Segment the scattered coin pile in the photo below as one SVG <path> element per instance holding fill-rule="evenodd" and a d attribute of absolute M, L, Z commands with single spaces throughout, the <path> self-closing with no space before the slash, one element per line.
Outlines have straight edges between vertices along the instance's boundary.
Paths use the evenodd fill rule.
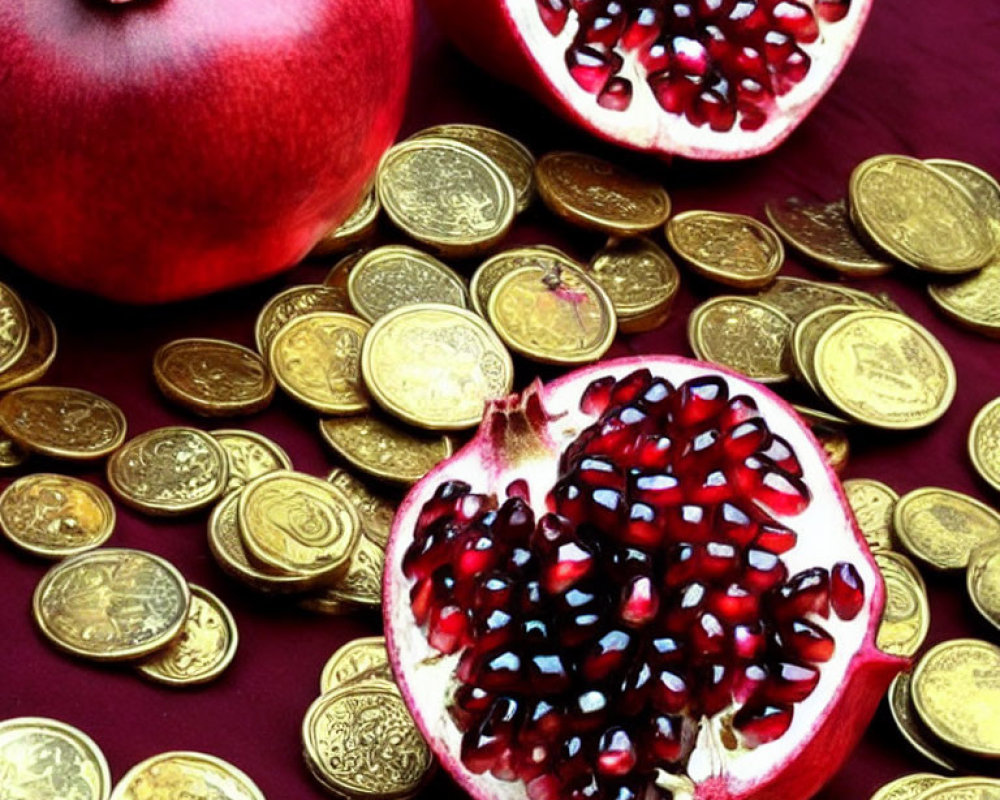
<path fill-rule="evenodd" d="M 1000 796 L 1000 781 L 985 777 L 947 778 L 929 773 L 913 773 L 899 778 L 882 787 L 872 796 L 871 800 L 968 800 L 974 798 L 989 800 Z"/>

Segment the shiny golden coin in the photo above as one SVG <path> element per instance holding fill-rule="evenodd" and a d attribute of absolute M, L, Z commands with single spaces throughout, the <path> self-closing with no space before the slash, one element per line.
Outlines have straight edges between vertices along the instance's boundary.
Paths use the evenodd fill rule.
<path fill-rule="evenodd" d="M 901 430 L 927 426 L 942 416 L 951 404 L 956 390 L 956 376 L 951 358 L 935 337 L 920 324 L 904 316 L 883 311 L 859 311 L 835 322 L 824 332 L 816 346 L 814 361 L 817 381 L 822 392 L 836 408 L 859 422 L 883 428 Z"/>
<path fill-rule="evenodd" d="M 15 365 L 24 352 L 28 344 L 29 336 L 29 320 L 28 313 L 21 299 L 14 290 L 4 284 L 0 283 L 0 373 Z"/>
<path fill-rule="evenodd" d="M 968 437 L 968 449 L 971 461 L 979 475 L 996 490 L 1000 491 L 1000 396 L 985 405 L 977 414 L 972 423 Z"/>
<path fill-rule="evenodd" d="M 0 469 L 9 469 L 20 466 L 28 459 L 28 453 L 7 437 L 0 435 Z"/>
<path fill-rule="evenodd" d="M 335 263 L 323 280 L 323 285 L 337 289 L 341 289 L 346 293 L 347 285 L 350 272 L 365 253 L 368 252 L 368 248 L 360 248 L 345 256 Z M 348 301 L 348 307 L 343 309 L 321 309 L 324 310 L 338 310 L 349 311 L 353 310 Z"/>
<path fill-rule="evenodd" d="M 872 479 L 861 478 L 843 481 L 843 489 L 861 531 L 872 550 L 891 550 L 893 541 L 893 512 L 899 497 L 898 493 L 883 482 Z"/>
<path fill-rule="evenodd" d="M 242 487 L 255 478 L 267 473 L 283 469 L 288 470 L 292 469 L 291 460 L 283 448 L 265 436 L 251 431 L 239 429 L 211 430 L 211 435 L 219 442 L 226 454 L 229 476 L 225 491 L 229 492 Z"/>
<path fill-rule="evenodd" d="M 170 426 L 149 431 L 133 438 L 118 450 L 108 461 L 106 472 L 112 491 L 120 501 L 133 508 L 152 515 L 171 516 L 193 512 L 210 505 L 222 495 L 228 484 L 228 463 L 225 449 L 209 434 L 190 427 Z"/>
<path fill-rule="evenodd" d="M 361 371 L 368 390 L 382 408 L 406 422 L 430 430 L 459 430 L 474 426 L 482 419 L 487 401 L 509 395 L 513 385 L 513 365 L 510 355 L 490 325 L 472 312 L 445 305 L 427 304 L 400 308 L 379 319 L 362 344 Z M 498 298 L 495 290 L 490 303 Z"/>
<path fill-rule="evenodd" d="M 351 609 L 368 608 L 377 608 L 382 603 L 382 580 L 385 558 L 385 551 L 367 537 L 361 536 L 350 556 L 350 560 L 346 573 L 333 584 L 323 589 L 317 597 L 309 598 L 317 602 L 334 602 Z"/>
<path fill-rule="evenodd" d="M 730 368 L 762 383 L 780 382 L 790 378 L 788 367 L 790 360 L 789 346 L 793 325 L 791 320 L 777 309 L 751 298 L 732 296 L 718 296 L 700 305 L 692 311 L 688 321 L 688 341 L 697 358 Z"/>
<path fill-rule="evenodd" d="M 378 169 L 377 188 L 380 202 L 393 223 L 415 240 L 453 256 L 468 256 L 488 249 L 502 239 L 513 222 L 517 199 L 511 180 L 497 164 L 481 150 L 448 138 L 427 136 L 405 141 L 394 146 L 384 155 Z"/>
<path fill-rule="evenodd" d="M 551 271 L 536 265 L 519 268 L 502 277 L 491 292 L 485 314 L 504 343 L 512 350 L 527 358 L 544 363 L 567 366 L 593 362 L 601 358 L 611 346 L 617 329 L 616 315 L 611 300 L 603 289 L 580 270 L 571 267 L 557 266 Z"/>
<path fill-rule="evenodd" d="M 112 535 L 117 515 L 108 495 L 97 486 L 76 478 L 57 474 L 33 473 L 22 477 L 9 484 L 0 495 L 0 531 L 18 547 L 41 557 L 59 559 L 77 554 L 100 546 Z"/>
<path fill-rule="evenodd" d="M 33 717 L 22 717 L 0 721 L 0 789 L 3 797 L 12 800 L 108 800 L 111 790 L 111 778 L 106 758 L 94 741 L 81 731 L 57 720 Z"/>
<path fill-rule="evenodd" d="M 973 603 L 982 616 L 1000 630 L 1000 538 L 979 546 L 973 550 L 967 570 L 967 591 Z"/>
<path fill-rule="evenodd" d="M 406 485 L 414 484 L 441 461 L 451 456 L 454 443 L 446 436 L 425 435 L 399 427 L 380 416 L 363 416 L 324 419 L 320 423 L 320 432 L 323 438 L 342 459 L 363 472 L 376 478 Z"/>
<path fill-rule="evenodd" d="M 383 549 L 387 546 L 398 503 L 374 491 L 363 482 L 345 470 L 335 467 L 328 476 L 327 480 L 347 495 L 359 516 L 362 535 Z"/>
<path fill-rule="evenodd" d="M 928 773 L 915 773 L 905 775 L 883 786 L 873 794 L 870 800 L 913 800 L 928 789 L 949 779 Z"/>
<path fill-rule="evenodd" d="M 791 405 L 809 426 L 818 425 L 825 425 L 843 428 L 848 427 L 851 423 L 847 420 L 831 413 L 817 409 L 796 404 Z"/>
<path fill-rule="evenodd" d="M 246 774 L 231 764 L 213 756 L 195 752 L 168 752 L 149 758 L 130 769 L 115 787 L 110 800 L 204 800 L 265 800 L 263 793 Z"/>
<path fill-rule="evenodd" d="M 1000 304 L 996 301 L 1000 293 L 1000 255 L 980 271 L 956 283 L 940 284 L 929 284 L 928 291 L 930 297 L 942 312 L 960 325 L 992 338 L 1000 338 Z"/>
<path fill-rule="evenodd" d="M 929 630 L 930 616 L 929 603 L 923 578 L 909 559 L 902 555 L 891 551 L 881 550 L 872 553 L 882 574 L 886 590 L 886 599 L 877 636 L 877 646 L 885 652 L 898 656 L 909 657 L 915 654 L 923 643 Z"/>
<path fill-rule="evenodd" d="M 821 426 L 814 426 L 811 430 L 823 449 L 829 466 L 838 475 L 842 473 L 846 467 L 850 456 L 850 443 L 846 434 L 841 429 Z"/>
<path fill-rule="evenodd" d="M 914 706 L 920 719 L 934 735 L 953 747 L 978 757 L 1000 759 L 1000 647 L 984 641 L 973 639 L 955 639 L 940 643 L 923 655 L 913 672 L 912 693 Z"/>
<path fill-rule="evenodd" d="M 315 245 L 309 255 L 314 256 L 323 256 L 339 252 L 356 244 L 373 235 L 377 226 L 378 216 L 381 208 L 375 188 L 371 186 L 363 195 L 360 201 L 351 213 L 342 223 L 322 237 Z"/>
<path fill-rule="evenodd" d="M 348 683 L 377 670 L 390 681 L 392 677 L 384 636 L 373 636 L 354 639 L 341 646 L 329 659 L 323 669 L 320 681 L 321 693 L 326 693 L 344 684 Z"/>
<path fill-rule="evenodd" d="M 33 615 L 43 634 L 57 647 L 65 652 L 95 661 L 118 661 L 142 658 L 165 646 L 180 632 L 189 610 L 190 594 L 188 584 L 174 567 L 162 558 L 142 551 L 110 548 L 100 548 L 71 557 L 52 567 L 36 587 L 33 600 Z"/>
<path fill-rule="evenodd" d="M 362 318 L 372 323 L 397 308 L 414 304 L 435 303 L 467 308 L 470 303 L 464 282 L 460 276 L 434 257 L 404 245 L 388 245 L 363 254 L 349 273 L 347 287 L 351 305 Z"/>
<path fill-rule="evenodd" d="M 305 595 L 297 599 L 296 607 L 304 611 L 325 616 L 342 616 L 356 614 L 359 606 L 331 597 L 327 591 L 321 591 Z"/>
<path fill-rule="evenodd" d="M 0 399 L 0 430 L 25 450 L 67 460 L 93 460 L 103 458 L 116 450 L 124 441 L 126 433 L 126 419 L 119 407 L 100 396 L 81 389 L 49 386 L 27 386 L 9 392 Z"/>
<path fill-rule="evenodd" d="M 290 287 L 271 298 L 258 315 L 255 325 L 255 341 L 257 350 L 266 360 L 273 340 L 280 329 L 291 320 L 309 313 L 324 311 L 349 313 L 351 309 L 346 290 L 346 276 L 343 286 L 332 286 L 309 284 Z"/>
<path fill-rule="evenodd" d="M 891 269 L 892 264 L 869 253 L 857 237 L 851 225 L 845 200 L 841 200 L 825 203 L 805 203 L 793 197 L 779 202 L 768 202 L 765 207 L 766 214 L 772 226 L 786 243 L 815 263 L 852 277 L 874 277 L 885 273 Z"/>
<path fill-rule="evenodd" d="M 360 521 L 348 497 L 332 484 L 315 477 L 290 471 L 279 471 L 264 475 L 249 483 L 239 496 L 238 518 L 244 544 L 251 561 L 282 573 L 312 578 L 316 584 L 329 584 L 345 573 L 360 536 Z"/>
<path fill-rule="evenodd" d="M 856 167 L 850 178 L 849 197 L 851 219 L 877 247 L 903 263 L 925 271 L 954 274 L 972 271 L 985 265 L 993 253 L 994 245 L 989 224 L 966 191 L 940 172 L 915 159 L 903 156 L 889 155 L 871 158 Z"/>
<path fill-rule="evenodd" d="M 676 253 L 698 274 L 708 279 L 733 287 L 744 289 L 765 287 L 772 281 L 784 263 L 784 248 L 778 235 L 767 226 L 748 216 L 718 212 L 692 210 L 674 216 L 666 224 L 667 240 Z"/>
<path fill-rule="evenodd" d="M 582 266 L 564 254 L 540 245 L 503 251 L 492 256 L 481 264 L 472 276 L 470 283 L 470 292 L 473 310 L 485 318 L 490 295 L 500 279 L 511 272 L 523 267 L 533 267 L 546 272 L 553 272 L 559 269 L 581 270 Z"/>
<path fill-rule="evenodd" d="M 887 697 L 890 711 L 899 731 L 915 750 L 936 765 L 950 772 L 956 771 L 956 765 L 953 760 L 942 752 L 939 744 L 931 741 L 925 733 L 918 719 L 912 701 L 911 688 L 912 672 L 901 672 L 891 682 Z"/>
<path fill-rule="evenodd" d="M 762 292 L 756 295 L 755 299 L 780 311 L 790 318 L 793 323 L 797 323 L 810 313 L 824 307 L 841 304 L 854 305 L 860 307 L 882 308 L 882 304 L 874 296 L 861 292 L 852 291 L 845 287 L 830 283 L 826 283 L 797 278 L 779 276 Z"/>
<path fill-rule="evenodd" d="M 995 241 L 1000 245 L 1000 184 L 993 176 L 981 169 L 965 162 L 947 159 L 926 159 L 924 163 L 941 172 L 962 186 L 973 199 L 975 208 L 986 217 L 992 227 Z"/>
<path fill-rule="evenodd" d="M 6 391 L 38 381 L 45 375 L 55 358 L 57 350 L 57 333 L 51 318 L 34 304 L 25 303 L 29 325 L 27 346 L 15 363 L 0 373 L 0 391 Z"/>
<path fill-rule="evenodd" d="M 605 290 L 611 301 L 618 319 L 618 330 L 628 334 L 646 331 L 660 326 L 667 319 L 680 284 L 680 275 L 672 260 L 659 246 L 644 237 L 612 241 L 594 256 L 586 273 Z"/>
<path fill-rule="evenodd" d="M 437 137 L 459 141 L 481 151 L 493 161 L 509 178 L 516 194 L 516 212 L 524 211 L 530 204 L 535 194 L 535 181 L 534 176 L 535 160 L 533 155 L 522 143 L 502 132 L 494 129 L 468 124 L 446 124 L 424 129 L 412 138 Z"/>
<path fill-rule="evenodd" d="M 833 323 L 858 310 L 857 306 L 849 305 L 834 305 L 812 311 L 795 324 L 791 340 L 791 355 L 796 375 L 816 393 L 821 394 L 815 367 L 815 353 L 817 344 L 823 333 L 831 327 Z"/>
<path fill-rule="evenodd" d="M 267 407 L 275 394 L 275 381 L 260 356 L 249 349 L 228 341 L 200 338 L 175 340 L 159 348 L 153 356 L 153 373 L 156 384 L 167 399 L 192 412 L 203 416 L 218 417 L 253 414 Z"/>
<path fill-rule="evenodd" d="M 546 206 L 556 215 L 575 225 L 613 235 L 634 235 L 654 230 L 665 223 L 670 214 L 671 204 L 666 191 L 660 184 L 629 172 L 611 163 L 586 154 L 567 152 L 550 152 L 538 160 L 535 173 L 539 193 Z"/>
<path fill-rule="evenodd" d="M 330 414 L 349 414 L 367 410 L 369 403 L 367 393 L 360 380 L 360 358 L 362 341 L 371 327 L 366 321 L 350 314 L 334 312 L 314 312 L 293 319 L 276 334 L 269 350 L 269 364 L 277 382 L 290 397 L 315 411 Z"/>
<path fill-rule="evenodd" d="M 322 783 L 336 790 L 338 794 L 360 800 L 364 798 L 385 800 L 413 796 L 429 776 L 434 762 L 432 754 L 415 725 L 398 691 L 389 686 L 346 684 L 324 694 L 314 702 L 305 715 L 302 732 L 305 755 L 308 766 Z"/>
<path fill-rule="evenodd" d="M 221 675 L 233 660 L 238 646 L 237 626 L 230 611 L 219 598 L 204 588 L 190 584 L 191 603 L 188 615 L 179 635 L 168 645 L 137 666 L 138 673 L 152 681 L 172 686 L 199 685 L 213 680 Z"/>
<path fill-rule="evenodd" d="M 896 535 L 906 550 L 933 568 L 941 570 L 966 569 L 972 549 L 991 540 L 1000 538 L 1000 513 L 970 496 L 944 488 L 926 487 L 907 493 L 898 501 L 894 510 L 893 525 Z"/>
<path fill-rule="evenodd" d="M 1000 779 L 981 777 L 966 777 L 949 779 L 926 790 L 919 796 L 919 800 L 1000 800 Z"/>

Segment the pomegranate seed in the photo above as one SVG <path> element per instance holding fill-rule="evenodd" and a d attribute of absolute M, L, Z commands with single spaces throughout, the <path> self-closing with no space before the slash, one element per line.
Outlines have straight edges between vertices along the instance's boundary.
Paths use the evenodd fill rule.
<path fill-rule="evenodd" d="M 694 652 L 702 656 L 720 656 L 726 645 L 726 631 L 719 619 L 711 613 L 704 613 L 699 617 L 697 622 L 689 633 Z"/>
<path fill-rule="evenodd" d="M 613 531 L 619 528 L 625 511 L 625 504 L 622 492 L 611 488 L 599 488 L 592 491 L 589 498 L 588 508 L 590 521 L 598 528 L 607 531 Z"/>
<path fill-rule="evenodd" d="M 677 407 L 674 414 L 675 421 L 682 426 L 690 427 L 702 424 L 719 415 L 725 407 L 728 399 L 728 385 L 723 378 L 715 376 L 705 376 L 687 381 L 674 396 L 677 400 Z"/>
<path fill-rule="evenodd" d="M 664 586 L 668 589 L 677 588 L 692 581 L 697 576 L 697 562 L 695 558 L 696 553 L 694 545 L 684 543 L 673 546 L 664 577 Z"/>
<path fill-rule="evenodd" d="M 648 663 L 643 661 L 632 667 L 621 685 L 620 695 L 616 706 L 617 712 L 626 716 L 633 716 L 639 713 L 646 705 L 652 684 L 652 670 Z"/>
<path fill-rule="evenodd" d="M 597 416 L 604 413 L 610 405 L 611 390 L 615 383 L 613 376 L 608 376 L 594 380 L 588 385 L 581 396 L 580 408 L 583 413 L 590 415 Z"/>
<path fill-rule="evenodd" d="M 623 455 L 627 460 L 629 466 L 639 470 L 658 471 L 665 471 L 671 460 L 672 450 L 672 440 L 666 436 L 654 434 L 640 436 L 635 442 Z"/>
<path fill-rule="evenodd" d="M 712 518 L 703 506 L 690 504 L 685 504 L 675 509 L 667 509 L 667 527 L 672 538 L 677 541 L 688 542 L 706 542 L 712 533 L 711 526 Z"/>
<path fill-rule="evenodd" d="M 739 547 L 744 547 L 750 544 L 758 536 L 759 524 L 753 520 L 740 508 L 730 503 L 723 503 L 718 509 L 716 514 L 715 527 L 721 537 L 732 542 Z"/>
<path fill-rule="evenodd" d="M 734 26 L 744 33 L 754 30 L 758 30 L 767 26 L 768 22 L 765 12 L 755 0 L 737 0 L 728 16 L 729 20 L 738 24 Z"/>
<path fill-rule="evenodd" d="M 801 618 L 810 613 L 814 613 L 824 618 L 828 618 L 830 605 L 830 591 L 829 574 L 825 569 L 817 567 L 801 572 L 792 577 L 778 590 L 774 600 L 775 612 L 781 619 Z"/>
<path fill-rule="evenodd" d="M 596 762 L 598 771 L 603 775 L 620 777 L 626 775 L 634 769 L 637 759 L 636 752 L 628 732 L 623 728 L 613 728 L 606 731 L 601 737 L 598 748 L 598 753 Z"/>
<path fill-rule="evenodd" d="M 659 665 L 675 662 L 683 655 L 683 648 L 680 642 L 676 639 L 670 636 L 663 635 L 652 639 L 650 643 L 651 652 L 655 657 L 655 663 Z"/>
<path fill-rule="evenodd" d="M 760 531 L 754 542 L 757 547 L 779 555 L 788 551 L 794 547 L 797 542 L 797 536 L 794 532 L 775 523 L 767 523 L 761 526 Z"/>
<path fill-rule="evenodd" d="M 569 12 L 569 7 L 565 0 L 536 0 L 536 4 L 543 23 L 551 35 L 556 36 L 563 30 L 568 20 Z"/>
<path fill-rule="evenodd" d="M 589 574 L 593 566 L 593 554 L 578 542 L 567 542 L 559 546 L 553 562 L 547 565 L 543 563 L 543 587 L 551 594 L 563 592 Z"/>
<path fill-rule="evenodd" d="M 649 576 L 634 576 L 623 589 L 619 614 L 619 618 L 628 625 L 638 628 L 649 624 L 655 617 L 659 609 L 659 596 Z"/>
<path fill-rule="evenodd" d="M 611 390 L 610 406 L 623 406 L 635 403 L 649 386 L 652 381 L 652 373 L 646 368 L 634 371 L 618 381 Z"/>
<path fill-rule="evenodd" d="M 617 69 L 611 54 L 602 52 L 594 47 L 586 45 L 574 45 L 566 53 L 567 66 L 570 74 L 582 89 L 593 94 L 598 94 Z"/>
<path fill-rule="evenodd" d="M 733 652 L 737 657 L 747 660 L 752 660 L 763 654 L 767 646 L 767 639 L 759 623 L 754 623 L 736 625 L 733 630 Z"/>
<path fill-rule="evenodd" d="M 584 678 L 591 682 L 597 682 L 605 679 L 613 673 L 621 669 L 629 655 L 632 643 L 632 637 L 624 631 L 618 630 L 611 630 L 594 643 L 583 657 L 580 669 Z"/>
<path fill-rule="evenodd" d="M 778 95 L 787 93 L 805 77 L 811 65 L 811 58 L 798 47 L 794 47 L 780 65 L 776 65 L 773 82 L 775 91 Z"/>
<path fill-rule="evenodd" d="M 547 623 L 539 619 L 527 619 L 521 623 L 521 636 L 525 644 L 547 644 L 549 641 L 549 627 Z"/>
<path fill-rule="evenodd" d="M 677 477 L 671 474 L 663 473 L 649 473 L 634 469 L 628 477 L 628 493 L 630 498 L 660 508 L 679 505 L 684 501 L 684 494 L 679 481 Z"/>
<path fill-rule="evenodd" d="M 515 496 L 505 501 L 498 510 L 495 525 L 501 533 L 502 540 L 507 544 L 528 542 L 535 527 L 535 521 L 534 512 L 521 497 Z"/>
<path fill-rule="evenodd" d="M 505 493 L 508 498 L 517 498 L 530 505 L 530 489 L 526 480 L 522 479 L 516 479 L 507 486 Z"/>
<path fill-rule="evenodd" d="M 651 697 L 653 705 L 658 711 L 669 714 L 677 713 L 683 710 L 688 704 L 689 692 L 687 684 L 681 675 L 671 670 L 661 670 L 654 681 Z"/>
<path fill-rule="evenodd" d="M 741 704 L 758 694 L 760 689 L 767 681 L 769 672 L 764 665 L 753 663 L 744 668 L 735 683 L 733 694 L 735 700 Z"/>
<path fill-rule="evenodd" d="M 683 75 L 669 75 L 661 73 L 650 77 L 650 87 L 657 102 L 665 111 L 673 113 L 683 113 L 693 100 L 698 91 L 699 83 L 696 78 Z"/>
<path fill-rule="evenodd" d="M 484 533 L 468 543 L 467 548 L 459 555 L 456 565 L 456 576 L 461 580 L 471 578 L 491 570 L 499 564 L 500 556 L 492 538 Z"/>
<path fill-rule="evenodd" d="M 830 23 L 839 21 L 846 17 L 849 11 L 851 0 L 816 0 L 815 10 L 817 15 L 825 22 Z"/>
<path fill-rule="evenodd" d="M 593 774 L 590 774 L 585 777 L 580 778 L 575 785 L 570 791 L 568 796 L 569 800 L 605 800 L 606 796 Z"/>
<path fill-rule="evenodd" d="M 478 687 L 465 683 L 459 685 L 455 692 L 453 702 L 449 708 L 449 712 L 458 725 L 464 728 L 470 728 L 490 707 L 495 699 L 493 695 Z"/>
<path fill-rule="evenodd" d="M 582 32 L 584 41 L 588 43 L 610 49 L 617 45 L 624 31 L 627 19 L 620 5 L 616 3 L 609 3 L 605 8 L 604 13 L 598 14 Z"/>
<path fill-rule="evenodd" d="M 580 522 L 586 519 L 586 509 L 583 491 L 577 482 L 565 479 L 556 484 L 552 492 L 552 503 L 557 514 L 571 521 Z"/>
<path fill-rule="evenodd" d="M 533 690 L 541 693 L 550 694 L 560 693 L 569 689 L 571 685 L 570 675 L 561 656 L 557 654 L 536 654 L 529 659 L 527 669 L 527 677 Z"/>
<path fill-rule="evenodd" d="M 776 468 L 764 469 L 760 477 L 760 482 L 754 498 L 763 505 L 779 515 L 792 515 L 799 514 L 807 508 L 810 500 L 809 490 L 802 481 Z"/>
<path fill-rule="evenodd" d="M 548 774 L 543 774 L 528 782 L 526 788 L 529 800 L 560 800 L 561 794 L 561 783 L 554 775 Z"/>
<path fill-rule="evenodd" d="M 672 39 L 670 46 L 673 54 L 672 61 L 672 67 L 679 72 L 690 75 L 703 76 L 707 73 L 710 61 L 708 52 L 703 44 L 696 39 L 683 36 L 677 36 Z"/>
<path fill-rule="evenodd" d="M 583 739 L 578 735 L 573 735 L 562 742 L 559 755 L 556 762 L 556 774 L 562 781 L 569 782 L 582 779 L 590 773 L 590 767 L 586 759 Z"/>
<path fill-rule="evenodd" d="M 600 456 L 587 456 L 580 461 L 577 470 L 577 477 L 580 482 L 592 487 L 622 488 L 624 484 L 624 477 L 621 471 L 609 458 Z"/>
<path fill-rule="evenodd" d="M 530 745 L 548 743 L 554 740 L 562 731 L 564 727 L 564 722 L 561 715 L 554 705 L 543 699 L 539 699 L 533 706 L 529 707 L 525 720 L 519 732 L 519 740 L 523 743 Z"/>
<path fill-rule="evenodd" d="M 845 562 L 837 562 L 831 572 L 831 605 L 838 617 L 845 620 L 852 620 L 859 614 L 864 604 L 864 585 L 861 577 L 857 570 L 852 564 Z"/>
<path fill-rule="evenodd" d="M 654 41 L 659 34 L 663 23 L 663 15 L 661 11 L 652 7 L 642 7 L 632 13 L 632 18 L 622 36 L 620 43 L 625 50 L 637 50 L 646 47 Z"/>
<path fill-rule="evenodd" d="M 482 620 L 478 621 L 475 627 L 477 647 L 481 650 L 488 650 L 511 645 L 516 637 L 517 627 L 512 616 L 502 609 L 495 609 L 487 614 Z"/>
<path fill-rule="evenodd" d="M 800 702 L 810 695 L 817 685 L 820 675 L 819 671 L 811 667 L 790 662 L 781 662 L 772 674 L 767 685 L 766 694 L 769 700 L 774 703 L 791 704 Z"/>
<path fill-rule="evenodd" d="M 758 417 L 739 423 L 727 430 L 723 438 L 722 446 L 726 456 L 735 461 L 741 461 L 766 446 L 771 435 L 764 420 Z"/>
<path fill-rule="evenodd" d="M 428 642 L 436 649 L 443 653 L 450 654 L 467 644 L 469 639 L 468 620 L 464 611 L 455 605 L 447 605 L 442 607 L 432 609 L 428 630 Z"/>
<path fill-rule="evenodd" d="M 418 580 L 411 589 L 410 594 L 410 600 L 411 606 L 415 619 L 420 626 L 425 625 L 429 617 L 432 606 L 432 601 L 433 587 L 430 578 L 426 577 Z"/>
<path fill-rule="evenodd" d="M 598 95 L 598 105 L 611 111 L 626 111 L 631 104 L 633 93 L 632 83 L 627 79 L 620 77 L 612 77 Z"/>
<path fill-rule="evenodd" d="M 735 715 L 733 720 L 734 728 L 742 734 L 745 745 L 751 748 L 774 741 L 784 735 L 791 725 L 793 713 L 791 708 L 783 706 L 767 705 L 759 707 L 745 706 Z"/>
<path fill-rule="evenodd" d="M 654 716 L 651 722 L 652 731 L 645 740 L 646 747 L 649 751 L 651 761 L 677 762 L 687 757 L 692 747 L 692 737 L 688 731 L 687 721 L 682 717 L 659 714 Z"/>
<path fill-rule="evenodd" d="M 746 571 L 743 577 L 744 584 L 753 591 L 764 592 L 783 582 L 787 576 L 787 569 L 778 557 L 767 551 L 751 547 L 746 554 Z"/>
<path fill-rule="evenodd" d="M 706 606 L 726 623 L 732 624 L 748 622 L 758 617 L 760 605 L 758 598 L 755 594 L 749 592 L 739 585 L 734 583 L 729 585 L 724 592 L 716 591 L 711 592 Z"/>
<path fill-rule="evenodd" d="M 759 80 L 767 80 L 767 66 L 762 52 L 754 47 L 743 45 L 737 52 L 732 64 L 733 70 L 740 76 L 753 78 Z"/>
<path fill-rule="evenodd" d="M 800 42 L 809 43 L 814 41 L 818 38 L 819 32 L 817 21 L 808 7 L 800 3 L 782 0 L 774 6 L 771 12 L 772 17 L 777 28 L 782 31 L 791 34 Z"/>
<path fill-rule="evenodd" d="M 802 475 L 802 470 L 797 458 L 787 441 L 783 438 L 775 435 L 771 437 L 768 446 L 759 453 L 768 458 L 778 467 L 789 474 L 797 477 Z"/>
<path fill-rule="evenodd" d="M 788 650 L 791 654 L 803 660 L 815 663 L 822 663 L 828 661 L 834 653 L 835 645 L 833 637 L 819 626 L 800 619 L 783 628 L 780 637 L 783 648 Z"/>
<path fill-rule="evenodd" d="M 654 76 L 664 72 L 670 66 L 671 55 L 665 43 L 661 42 L 655 42 L 646 49 L 640 53 L 639 60 L 640 63 L 649 75 Z"/>
<path fill-rule="evenodd" d="M 523 685 L 521 660 L 518 654 L 512 650 L 502 650 L 498 652 L 490 653 L 480 659 L 478 668 L 474 668 L 477 684 L 489 691 L 502 691 L 513 690 Z"/>
<path fill-rule="evenodd" d="M 725 432 L 742 423 L 759 416 L 759 410 L 755 400 L 747 395 L 737 395 L 730 400 L 720 418 L 720 429 Z"/>
<path fill-rule="evenodd" d="M 701 712 L 709 716 L 717 714 L 731 704 L 733 696 L 733 674 L 726 666 L 719 664 L 714 664 L 705 669 L 700 689 Z"/>
<path fill-rule="evenodd" d="M 479 774 L 494 770 L 503 759 L 505 751 L 509 754 L 513 731 L 521 712 L 516 701 L 508 697 L 501 697 L 494 702 L 479 729 L 468 733 L 462 738 L 461 757 L 465 765 L 472 771 Z"/>
<path fill-rule="evenodd" d="M 710 542 L 699 549 L 698 558 L 698 565 L 699 573 L 704 579 L 715 580 L 731 580 L 739 573 L 741 565 L 740 556 L 735 547 L 727 543 L 715 542 Z"/>
<path fill-rule="evenodd" d="M 501 573 L 493 573 L 480 578 L 473 596 L 472 606 L 475 611 L 490 610 L 509 607 L 514 593 L 514 585 L 511 578 Z"/>
<path fill-rule="evenodd" d="M 608 698 L 604 692 L 594 689 L 585 691 L 574 699 L 571 708 L 574 713 L 575 728 L 583 732 L 600 728 L 605 722 L 608 711 Z"/>

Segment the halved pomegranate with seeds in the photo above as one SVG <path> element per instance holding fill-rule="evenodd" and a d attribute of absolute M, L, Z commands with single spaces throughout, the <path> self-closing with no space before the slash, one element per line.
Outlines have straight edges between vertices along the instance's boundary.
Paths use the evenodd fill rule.
<path fill-rule="evenodd" d="M 571 0 L 480 0 L 471 6 L 466 0 L 427 0 L 441 26 L 464 53 L 500 77 L 519 84 L 586 129 L 606 139 L 636 149 L 710 160 L 745 158 L 772 150 L 800 123 L 838 75 L 853 48 L 869 12 L 871 0 Z"/>
<path fill-rule="evenodd" d="M 657 798 L 753 798 L 795 800 L 812 795 L 840 765 L 861 734 L 891 679 L 907 662 L 877 651 L 874 641 L 884 599 L 884 585 L 823 452 L 794 411 L 769 391 L 737 375 L 677 357 L 646 357 L 606 362 L 493 404 L 474 440 L 413 488 L 396 517 L 386 561 L 384 609 L 388 647 L 400 687 L 420 728 L 446 768 L 474 797 L 543 800 L 653 800 Z"/>

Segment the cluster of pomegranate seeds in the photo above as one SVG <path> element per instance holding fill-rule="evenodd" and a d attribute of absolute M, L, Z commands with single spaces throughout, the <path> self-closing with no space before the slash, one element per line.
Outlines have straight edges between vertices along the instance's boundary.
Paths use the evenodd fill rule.
<path fill-rule="evenodd" d="M 640 67 L 658 104 L 667 112 L 684 115 L 691 124 L 726 132 L 737 123 L 743 130 L 756 130 L 764 124 L 776 97 L 787 92 L 807 75 L 812 60 L 802 47 L 819 39 L 821 23 L 836 22 L 848 15 L 850 0 L 688 0 L 679 3 L 666 0 L 535 0 L 542 21 L 554 36 L 564 31 L 572 13 L 580 24 L 565 55 L 567 67 L 574 80 L 606 108 L 623 111 L 630 106 L 634 88 L 628 75 L 638 71 L 622 69 L 628 61 Z"/>
<path fill-rule="evenodd" d="M 505 499 L 475 493 L 462 481 L 446 481 L 422 509 L 402 569 L 412 583 L 411 606 L 431 645 L 442 653 L 461 653 L 451 714 L 463 734 L 461 758 L 470 771 L 525 782 L 530 800 L 649 798 L 660 794 L 653 782 L 656 770 L 682 771 L 704 718 L 722 715 L 725 747 L 754 747 L 784 735 L 797 706 L 813 692 L 836 644 L 820 623 L 832 613 L 851 620 L 863 609 L 864 587 L 856 569 L 846 562 L 789 575 L 781 556 L 797 544 L 797 534 L 769 515 L 801 512 L 811 500 L 789 443 L 771 432 L 749 395 L 729 396 L 727 381 L 715 376 L 692 379 L 677 388 L 641 369 L 618 381 L 606 377 L 589 385 L 580 408 L 598 419 L 562 453 L 558 481 L 546 499 L 548 511 L 536 519 L 523 481 L 513 482 Z"/>

